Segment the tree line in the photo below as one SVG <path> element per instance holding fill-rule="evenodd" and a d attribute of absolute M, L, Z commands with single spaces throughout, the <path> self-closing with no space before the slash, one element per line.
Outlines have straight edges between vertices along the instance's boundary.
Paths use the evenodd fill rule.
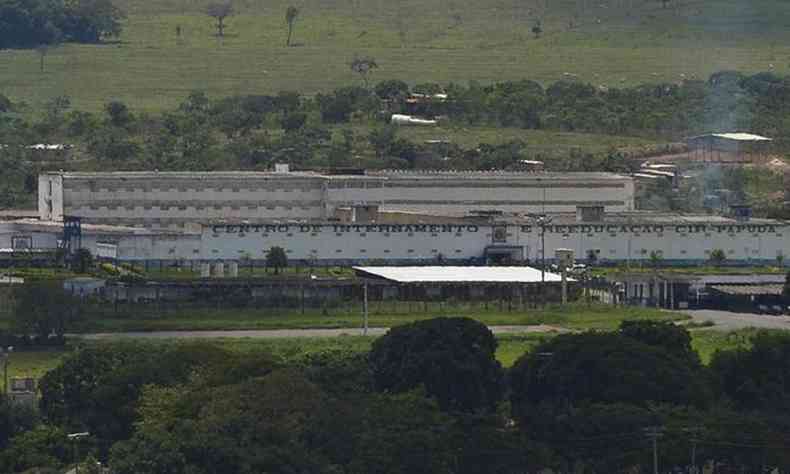
<path fill-rule="evenodd" d="M 790 416 L 790 336 L 782 333 L 757 333 L 749 348 L 717 352 L 708 366 L 702 365 L 686 330 L 669 322 L 625 321 L 617 332 L 565 334 L 543 340 L 506 371 L 495 358 L 497 340 L 484 324 L 464 318 L 440 318 L 399 326 L 374 342 L 368 353 L 336 350 L 277 357 L 262 351 L 231 351 L 209 343 L 122 343 L 82 346 L 41 379 L 41 415 L 11 411 L 0 417 L 0 463 L 3 472 L 18 472 L 34 467 L 58 467 L 72 460 L 64 433 L 82 431 L 92 433 L 80 452 L 109 464 L 112 473 L 258 473 L 514 473 L 538 472 L 549 467 L 556 472 L 633 472 L 652 469 L 654 437 L 660 472 L 684 472 L 710 464 L 731 473 L 790 469 Z"/>
<path fill-rule="evenodd" d="M 0 48 L 27 48 L 64 42 L 96 43 L 109 36 L 117 36 L 121 31 L 122 11 L 109 0 L 0 0 Z"/>
<path fill-rule="evenodd" d="M 790 113 L 790 79 L 771 73 L 748 75 L 735 72 L 719 72 L 706 80 L 608 89 L 576 81 L 559 81 L 546 87 L 529 80 L 491 84 L 419 84 L 412 87 L 400 80 L 381 81 L 373 87 L 349 86 L 311 96 L 285 91 L 275 95 L 248 95 L 212 98 L 201 92 L 192 92 L 177 108 L 155 115 L 137 112 L 121 101 L 109 101 L 100 114 L 74 109 L 68 97 L 55 97 L 42 110 L 32 111 L 6 97 L 0 96 L 0 143 L 7 145 L 0 157 L 7 173 L 0 183 L 0 204 L 13 205 L 16 199 L 24 199 L 35 184 L 36 165 L 23 145 L 35 143 L 75 143 L 79 152 L 96 158 L 95 169 L 221 170 L 226 169 L 264 169 L 276 162 L 288 162 L 295 168 L 314 168 L 518 169 L 522 160 L 543 158 L 527 151 L 529 144 L 523 140 L 466 147 L 450 142 L 419 143 L 402 137 L 397 126 L 387 123 L 394 112 L 436 118 L 450 130 L 471 126 L 486 126 L 647 136 L 671 140 L 707 130 L 749 130 L 776 138 L 772 145 L 778 153 L 788 148 L 784 132 Z M 574 148 L 565 156 L 546 161 L 546 168 L 557 171 L 632 171 L 633 164 L 618 150 L 595 154 Z M 423 99 L 415 101 L 413 94 L 422 94 Z M 447 98 L 430 99 L 440 93 Z"/>

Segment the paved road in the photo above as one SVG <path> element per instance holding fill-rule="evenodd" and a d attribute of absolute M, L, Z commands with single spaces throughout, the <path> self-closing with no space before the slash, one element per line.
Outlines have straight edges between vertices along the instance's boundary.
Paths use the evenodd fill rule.
<path fill-rule="evenodd" d="M 334 337 L 356 335 L 361 335 L 363 330 L 354 328 L 344 329 L 293 329 L 271 330 L 230 330 L 208 331 L 165 331 L 75 334 L 68 336 L 96 340 L 101 340 L 123 338 L 165 339 L 174 338 L 283 338 L 306 337 Z M 496 334 L 515 334 L 553 332 L 566 332 L 568 329 L 545 325 L 533 325 L 531 326 L 490 326 L 491 331 Z M 369 328 L 368 335 L 379 336 L 385 334 L 389 328 Z"/>
<path fill-rule="evenodd" d="M 124 338 L 164 339 L 215 338 L 261 338 L 265 339 L 311 337 L 333 337 L 361 335 L 363 330 L 357 328 L 346 328 L 342 329 L 291 329 L 269 330 L 227 330 L 205 331 L 167 331 L 73 334 L 68 336 L 94 340 L 102 340 Z M 716 324 L 709 329 L 727 331 L 750 327 L 790 330 L 790 316 L 774 316 L 713 310 L 688 310 L 684 312 L 690 315 L 694 321 L 699 323 L 712 321 Z M 547 325 L 538 325 L 524 326 L 512 325 L 510 326 L 491 326 L 490 329 L 496 334 L 512 334 L 562 332 L 569 332 L 569 329 Z M 379 336 L 385 334 L 390 328 L 369 328 L 368 335 Z"/>
<path fill-rule="evenodd" d="M 690 315 L 695 322 L 701 323 L 707 321 L 712 321 L 716 324 L 710 328 L 713 329 L 728 331 L 750 327 L 772 329 L 786 329 L 790 330 L 790 316 L 777 316 L 763 315 L 748 313 L 739 313 L 717 310 L 687 310 L 683 312 Z"/>

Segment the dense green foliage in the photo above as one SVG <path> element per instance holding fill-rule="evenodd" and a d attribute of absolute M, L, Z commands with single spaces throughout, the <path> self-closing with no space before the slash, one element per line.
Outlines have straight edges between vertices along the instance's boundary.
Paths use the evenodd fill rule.
<path fill-rule="evenodd" d="M 31 47 L 67 41 L 87 43 L 96 43 L 106 36 L 115 36 L 121 32 L 122 12 L 109 0 L 0 0 L 0 48 Z"/>
<path fill-rule="evenodd" d="M 26 337 L 35 336 L 40 343 L 45 343 L 52 336 L 61 341 L 68 326 L 78 318 L 80 310 L 79 299 L 68 294 L 64 291 L 60 282 L 43 282 L 17 286 L 13 292 L 14 305 L 12 327 L 15 333 Z"/>
<path fill-rule="evenodd" d="M 517 415 L 531 412 L 532 406 L 548 401 L 571 404 L 581 403 L 625 403 L 643 406 L 650 403 L 669 403 L 681 405 L 703 405 L 707 399 L 705 387 L 701 376 L 702 368 L 698 360 L 690 361 L 688 357 L 679 357 L 663 347 L 646 344 L 626 335 L 610 333 L 586 333 L 582 334 L 561 335 L 540 345 L 516 363 L 511 371 L 511 402 Z"/>
<path fill-rule="evenodd" d="M 477 411 L 493 411 L 502 394 L 502 369 L 495 357 L 497 342 L 490 330 L 482 323 L 466 318 L 437 318 L 396 327 L 383 337 L 375 341 L 370 353 L 370 360 L 375 387 L 382 391 L 398 393 L 424 386 L 427 395 L 434 397 L 444 410 Z"/>
<path fill-rule="evenodd" d="M 668 141 L 706 130 L 748 130 L 777 138 L 771 145 L 779 154 L 788 148 L 783 133 L 790 110 L 790 79 L 769 72 L 750 76 L 724 71 L 706 80 L 619 88 L 602 88 L 576 81 L 558 81 L 545 88 L 539 83 L 526 80 L 488 85 L 424 84 L 413 89 L 446 91 L 449 99 L 408 103 L 409 85 L 399 81 L 383 81 L 372 90 L 354 85 L 309 97 L 292 91 L 273 95 L 240 95 L 213 99 L 202 92 L 193 92 L 175 109 L 159 115 L 144 114 L 117 100 L 107 102 L 101 115 L 73 109 L 67 96 L 52 99 L 42 113 L 20 115 L 21 105 L 10 100 L 0 111 L 0 143 L 9 144 L 0 161 L 7 171 L 0 179 L 0 206 L 16 206 L 28 203 L 42 162 L 23 146 L 35 143 L 75 143 L 79 164 L 61 160 L 57 166 L 87 170 L 195 170 L 266 169 L 281 161 L 299 169 L 342 168 L 346 167 L 438 169 L 518 169 L 523 159 L 545 159 L 540 153 L 530 152 L 528 140 L 515 139 L 493 144 L 484 143 L 418 142 L 403 135 L 413 133 L 385 123 L 392 112 L 442 117 L 440 123 L 452 131 L 461 127 L 520 127 L 524 129 L 660 137 Z M 748 186 L 755 178 L 750 171 L 726 170 L 720 176 L 704 175 L 687 200 L 674 198 L 668 188 L 656 191 L 648 204 L 685 210 L 699 208 L 714 184 L 725 186 L 739 199 L 781 188 L 781 177 L 771 180 L 761 177 L 756 190 Z M 636 164 L 620 149 L 593 153 L 574 147 L 564 156 L 546 161 L 549 170 L 630 172 Z M 764 214 L 776 207 L 776 200 L 762 195 L 758 210 Z"/>
<path fill-rule="evenodd" d="M 757 335 L 752 341 L 752 347 L 748 350 L 743 349 L 717 352 L 711 362 L 711 368 L 720 390 L 741 408 L 751 410 L 774 410 L 782 413 L 790 410 L 790 336 L 786 334 L 765 333 Z"/>
<path fill-rule="evenodd" d="M 0 411 L 0 471 L 17 473 L 35 466 L 62 467 L 72 456 L 64 434 L 78 429 L 92 432 L 79 457 L 91 455 L 108 462 L 115 473 L 238 473 L 425 474 L 516 474 L 549 468 L 561 472 L 620 472 L 652 468 L 651 444 L 644 429 L 658 425 L 665 435 L 659 441 L 660 472 L 689 468 L 689 450 L 695 442 L 698 467 L 710 461 L 725 463 L 742 472 L 790 468 L 787 405 L 790 389 L 786 384 L 788 335 L 773 333 L 757 334 L 752 348 L 718 353 L 709 369 L 702 366 L 689 348 L 686 331 L 655 323 L 626 323 L 617 332 L 562 335 L 540 343 L 509 371 L 510 403 L 499 403 L 495 412 L 443 409 L 430 376 L 447 380 L 460 400 L 469 386 L 485 386 L 493 393 L 502 388 L 501 381 L 468 371 L 476 353 L 488 356 L 495 346 L 490 334 L 470 321 L 448 318 L 412 325 L 380 339 L 367 354 L 349 350 L 286 351 L 275 357 L 243 344 L 234 351 L 211 343 L 168 344 L 122 343 L 85 347 L 68 356 L 42 380 L 42 418 Z M 402 387 L 382 390 L 378 373 L 385 364 L 394 366 L 400 361 L 406 370 L 390 372 Z"/>

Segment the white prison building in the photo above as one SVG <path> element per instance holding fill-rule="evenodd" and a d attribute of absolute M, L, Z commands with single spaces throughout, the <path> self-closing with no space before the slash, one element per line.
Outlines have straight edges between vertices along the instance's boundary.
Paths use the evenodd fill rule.
<path fill-rule="evenodd" d="M 512 213 L 550 212 L 572 212 L 580 205 L 604 206 L 607 211 L 632 211 L 634 204 L 634 181 L 629 177 L 608 173 L 448 172 L 382 171 L 356 175 L 336 175 L 311 172 L 289 172 L 286 167 L 277 172 L 114 172 L 92 173 L 59 172 L 42 174 L 39 178 L 39 216 L 42 221 L 60 221 L 65 216 L 81 217 L 83 223 L 132 226 L 156 229 L 198 229 L 197 224 L 220 219 L 263 223 L 275 220 L 319 222 L 333 219 L 340 208 L 410 211 L 443 214 L 463 214 L 472 211 L 495 210 Z"/>

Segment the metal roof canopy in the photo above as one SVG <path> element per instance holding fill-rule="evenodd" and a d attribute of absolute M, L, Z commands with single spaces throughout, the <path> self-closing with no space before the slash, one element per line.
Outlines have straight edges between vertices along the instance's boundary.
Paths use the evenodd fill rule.
<path fill-rule="evenodd" d="M 499 284 L 532 283 L 538 283 L 542 282 L 540 270 L 532 267 L 521 266 L 515 267 L 469 266 L 404 266 L 390 267 L 384 266 L 378 267 L 355 266 L 353 268 L 359 277 L 364 278 L 383 279 L 399 283 L 494 283 Z M 545 282 L 561 283 L 561 276 L 555 273 L 545 272 Z M 567 281 L 575 281 L 569 277 Z"/>
<path fill-rule="evenodd" d="M 728 133 L 712 133 L 689 137 L 687 140 L 701 139 L 706 138 L 717 138 L 736 141 L 746 141 L 750 142 L 761 141 L 772 141 L 772 139 L 770 138 L 754 134 L 739 132 L 732 132 Z"/>

